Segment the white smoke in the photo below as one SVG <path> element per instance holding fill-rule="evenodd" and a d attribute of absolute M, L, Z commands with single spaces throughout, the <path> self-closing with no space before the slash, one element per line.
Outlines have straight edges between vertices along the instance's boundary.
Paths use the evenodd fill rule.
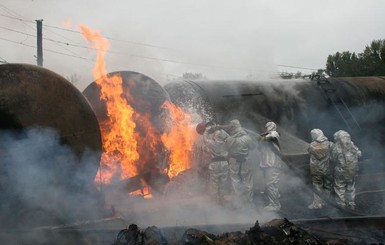
<path fill-rule="evenodd" d="M 20 132 L 0 131 L 1 176 L 2 180 L 1 187 L 3 191 L 1 195 L 1 213 L 4 217 L 2 226 L 12 228 L 18 228 L 61 224 L 74 222 L 81 219 L 90 219 L 102 216 L 101 204 L 97 199 L 97 195 L 89 184 L 90 180 L 87 174 L 97 159 L 97 155 L 88 150 L 79 159 L 67 145 L 61 145 L 59 135 L 53 129 L 37 127 L 33 127 Z"/>

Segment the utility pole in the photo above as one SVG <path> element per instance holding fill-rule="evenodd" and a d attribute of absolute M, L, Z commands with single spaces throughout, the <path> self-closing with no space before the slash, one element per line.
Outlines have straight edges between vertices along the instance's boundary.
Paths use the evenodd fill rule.
<path fill-rule="evenodd" d="M 44 20 L 40 19 L 42 20 L 36 20 L 37 26 L 37 65 L 39 66 L 43 66 L 43 56 L 42 39 L 42 21 Z"/>

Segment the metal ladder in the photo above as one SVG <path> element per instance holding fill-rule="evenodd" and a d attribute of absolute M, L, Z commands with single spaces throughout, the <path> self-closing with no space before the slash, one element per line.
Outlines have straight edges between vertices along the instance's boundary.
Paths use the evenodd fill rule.
<path fill-rule="evenodd" d="M 341 97 L 338 96 L 336 90 L 335 85 L 331 84 L 329 80 L 323 76 L 319 75 L 315 75 L 311 77 L 311 80 L 316 80 L 318 87 L 320 87 L 323 91 L 325 95 L 333 105 L 339 115 L 349 130 L 354 130 L 352 129 L 358 130 L 356 129 L 361 130 L 361 128 L 348 106 Z"/>

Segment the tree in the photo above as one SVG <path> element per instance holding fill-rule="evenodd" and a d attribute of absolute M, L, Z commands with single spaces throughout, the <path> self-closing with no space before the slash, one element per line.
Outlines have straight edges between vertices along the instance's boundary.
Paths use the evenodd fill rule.
<path fill-rule="evenodd" d="M 363 52 L 358 54 L 352 53 L 348 51 L 338 52 L 333 55 L 329 55 L 327 59 L 326 66 L 326 73 L 330 76 L 334 77 L 353 76 L 385 76 L 385 39 L 383 40 L 374 40 L 370 45 L 366 46 Z"/>

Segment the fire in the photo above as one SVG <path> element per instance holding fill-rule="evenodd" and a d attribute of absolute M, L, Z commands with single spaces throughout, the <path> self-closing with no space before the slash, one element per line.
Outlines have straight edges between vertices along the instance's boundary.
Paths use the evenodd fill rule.
<path fill-rule="evenodd" d="M 105 104 L 107 116 L 99 122 L 103 145 L 100 169 L 94 181 L 109 184 L 113 179 L 124 180 L 134 176 L 140 176 L 142 189 L 130 194 L 140 194 L 146 198 L 152 198 L 151 190 L 146 181 L 146 176 L 158 176 L 153 172 L 161 174 L 167 173 L 170 178 L 185 170 L 190 168 L 190 154 L 196 134 L 191 121 L 191 116 L 172 103 L 165 101 L 161 108 L 168 112 L 170 123 L 166 133 L 162 133 L 153 123 L 150 113 L 146 108 L 152 108 L 148 102 L 131 95 L 130 91 L 136 82 L 124 80 L 119 73 L 108 74 L 105 67 L 104 56 L 111 44 L 99 33 L 81 24 L 81 32 L 94 49 L 98 50 L 96 63 L 92 73 L 100 90 L 100 99 Z M 135 108 L 141 108 L 136 112 Z"/>
<path fill-rule="evenodd" d="M 193 143 L 197 136 L 194 128 L 191 122 L 191 116 L 185 112 L 175 105 L 167 101 L 163 104 L 163 108 L 165 108 L 169 111 L 171 122 L 170 132 L 162 135 L 161 139 L 164 144 L 170 151 L 170 163 L 168 173 L 169 177 L 173 177 L 177 175 L 181 172 L 191 167 L 191 152 Z"/>
<path fill-rule="evenodd" d="M 138 173 L 135 165 L 139 157 L 137 150 L 137 142 L 135 138 L 135 129 L 136 125 L 133 120 L 134 112 L 133 108 L 128 104 L 125 98 L 122 83 L 122 79 L 118 76 L 108 77 L 105 67 L 104 56 L 109 47 L 109 42 L 104 38 L 98 32 L 90 30 L 87 26 L 81 25 L 80 27 L 83 35 L 98 51 L 96 63 L 93 72 L 95 79 L 101 90 L 101 100 L 105 102 L 107 111 L 108 118 L 104 122 L 100 123 L 103 145 L 102 164 L 98 174 L 102 182 L 109 183 L 112 177 L 117 174 L 120 179 L 128 178 Z"/>

